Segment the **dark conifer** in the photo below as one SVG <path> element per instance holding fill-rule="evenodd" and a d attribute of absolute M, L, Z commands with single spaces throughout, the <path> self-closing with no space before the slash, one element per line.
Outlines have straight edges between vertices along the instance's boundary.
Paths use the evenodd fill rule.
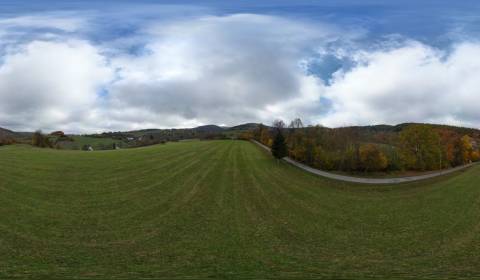
<path fill-rule="evenodd" d="M 272 144 L 271 151 L 273 156 L 278 159 L 282 159 L 283 157 L 287 156 L 287 148 L 286 144 L 285 139 L 280 128 L 277 128 L 276 134 Z"/>

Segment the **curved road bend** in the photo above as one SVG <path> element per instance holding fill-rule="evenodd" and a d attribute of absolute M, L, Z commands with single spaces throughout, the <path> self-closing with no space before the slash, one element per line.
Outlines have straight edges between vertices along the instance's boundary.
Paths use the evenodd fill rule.
<path fill-rule="evenodd" d="M 341 175 L 328 172 L 316 169 L 296 161 L 286 156 L 283 160 L 310 173 L 314 174 L 328 178 L 347 182 L 369 184 L 394 184 L 417 181 L 436 177 L 452 173 L 460 170 L 465 169 L 473 165 L 474 163 L 469 164 L 449 169 L 427 174 L 423 175 L 407 177 L 389 178 L 364 178 Z M 255 140 L 250 140 L 254 143 L 258 145 L 264 149 L 270 152 L 270 148 L 266 146 Z"/>

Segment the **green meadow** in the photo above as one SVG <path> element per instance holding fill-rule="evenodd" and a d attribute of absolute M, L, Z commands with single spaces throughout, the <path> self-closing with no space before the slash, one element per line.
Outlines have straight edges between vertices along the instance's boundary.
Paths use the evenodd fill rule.
<path fill-rule="evenodd" d="M 228 140 L 223 141 L 192 141 L 130 149 L 90 152 L 44 149 L 18 145 L 0 147 L 0 278 L 72 278 L 91 279 L 170 278 L 191 279 L 214 278 L 263 278 L 282 279 L 329 278 L 415 278 L 480 277 L 480 165 L 454 174 L 420 182 L 388 186 L 373 186 L 345 183 L 314 176 L 276 159 L 250 142 Z"/>

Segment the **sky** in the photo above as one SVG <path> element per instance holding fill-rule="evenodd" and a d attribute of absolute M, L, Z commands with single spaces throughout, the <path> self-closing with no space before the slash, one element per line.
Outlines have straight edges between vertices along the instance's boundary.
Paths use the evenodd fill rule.
<path fill-rule="evenodd" d="M 0 126 L 18 131 L 57 130 L 73 133 L 130 130 L 149 128 L 193 127 L 208 124 L 229 126 L 249 122 L 271 123 L 277 118 L 286 122 L 299 117 L 306 124 L 333 127 L 355 125 L 394 124 L 406 122 L 423 122 L 449 124 L 480 128 L 480 1 L 420 1 L 340 0 L 252 1 L 248 0 L 228 1 L 198 0 L 194 1 L 112 0 L 108 1 L 2 0 L 0 7 Z"/>

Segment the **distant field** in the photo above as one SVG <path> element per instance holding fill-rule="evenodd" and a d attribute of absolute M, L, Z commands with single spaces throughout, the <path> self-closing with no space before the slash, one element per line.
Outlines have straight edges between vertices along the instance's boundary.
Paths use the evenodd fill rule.
<path fill-rule="evenodd" d="M 190 141 L 132 149 L 91 152 L 39 149 L 26 146 L 0 146 L 0 279 L 12 277 L 24 278 L 48 276 L 58 278 L 210 278 L 313 278 L 410 277 L 415 278 L 480 277 L 480 165 L 462 172 L 428 181 L 391 186 L 365 186 L 332 181 L 308 174 L 285 163 L 276 161 L 253 143 L 239 141 Z"/>
<path fill-rule="evenodd" d="M 127 145 L 123 141 L 110 138 L 100 138 L 85 136 L 76 135 L 70 137 L 75 141 L 69 142 L 71 141 L 62 141 L 60 146 L 64 149 L 81 150 L 84 145 L 91 145 L 94 150 L 99 150 L 112 149 L 114 143 L 121 147 Z"/>

